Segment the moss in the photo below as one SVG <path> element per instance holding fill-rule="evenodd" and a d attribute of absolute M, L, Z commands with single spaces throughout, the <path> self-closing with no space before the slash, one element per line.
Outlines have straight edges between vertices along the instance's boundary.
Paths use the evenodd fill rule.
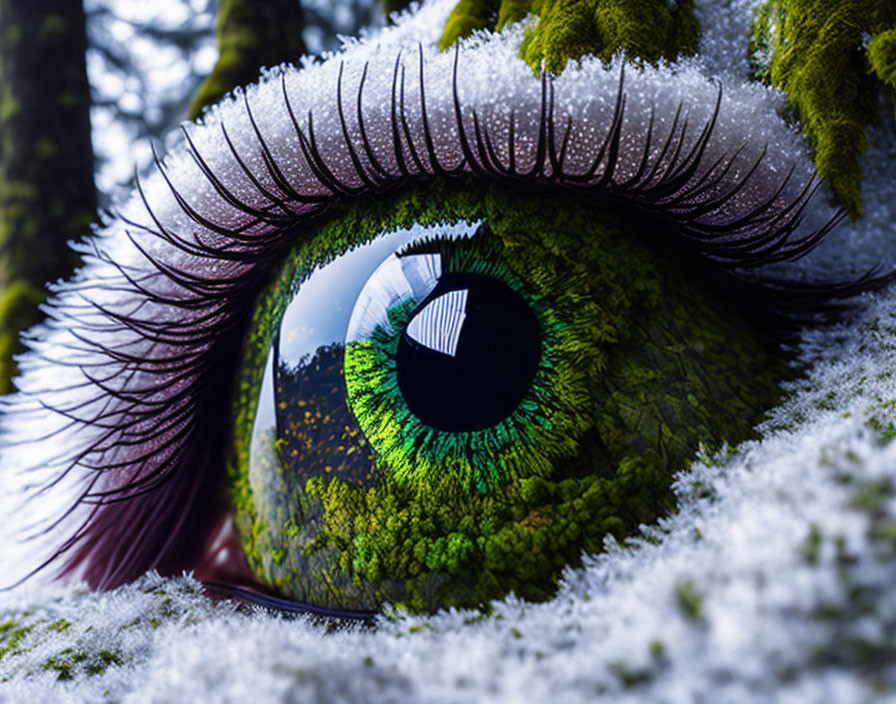
<path fill-rule="evenodd" d="M 591 308 L 579 292 L 587 287 L 584 278 L 566 278 L 561 286 L 556 274 L 541 282 L 542 290 L 553 291 L 563 288 L 565 293 L 552 302 L 540 292 L 527 290 L 501 256 L 505 244 L 484 228 L 474 239 L 408 248 L 404 254 L 424 252 L 440 254 L 443 272 L 473 273 L 498 279 L 518 294 L 537 318 L 540 331 L 540 362 L 529 389 L 514 411 L 493 427 L 467 432 L 442 432 L 423 423 L 409 409 L 398 386 L 396 356 L 401 334 L 418 302 L 411 299 L 392 306 L 389 313 L 391 333 L 379 326 L 367 339 L 346 345 L 344 366 L 346 390 L 351 411 L 374 450 L 380 464 L 401 481 L 413 481 L 421 492 L 432 480 L 442 481 L 449 473 L 461 483 L 482 492 L 509 477 L 520 477 L 532 472 L 549 474 L 554 463 L 568 456 L 575 447 L 573 440 L 587 429 L 587 395 L 580 391 L 586 385 L 582 360 L 601 353 L 598 341 L 615 339 L 614 321 L 606 309 Z M 574 320 L 584 309 L 592 312 L 591 321 Z M 606 359 L 590 359 L 589 366 L 604 366 Z M 591 331 L 591 338 L 582 337 L 582 327 Z M 426 448 L 409 454 L 407 446 Z"/>
<path fill-rule="evenodd" d="M 828 0 L 769 0 L 758 8 L 751 43 L 754 76 L 787 92 L 790 105 L 799 119 L 813 149 L 819 174 L 829 183 L 835 197 L 854 218 L 862 213 L 861 185 L 862 171 L 859 158 L 866 148 L 865 128 L 876 119 L 875 82 L 891 75 L 893 65 L 892 33 L 896 26 L 896 7 L 891 0 L 855 0 L 832 5 Z"/>
<path fill-rule="evenodd" d="M 82 672 L 88 676 L 95 676 L 104 674 L 111 665 L 121 665 L 123 661 L 121 654 L 117 652 L 104 649 L 94 653 L 81 652 L 71 648 L 66 648 L 57 654 L 46 659 L 40 666 L 40 670 L 56 672 L 58 681 L 70 680 Z"/>
<path fill-rule="evenodd" d="M 411 0 L 382 0 L 383 11 L 390 19 L 391 24 L 391 17 L 392 13 L 399 12 L 409 7 Z"/>
<path fill-rule="evenodd" d="M 632 688 L 649 683 L 655 678 L 656 674 L 654 671 L 648 668 L 638 667 L 633 668 L 629 665 L 621 661 L 610 663 L 609 669 L 618 679 L 621 685 L 626 688 Z"/>
<path fill-rule="evenodd" d="M 444 50 L 452 46 L 459 39 L 467 37 L 477 30 L 494 28 L 497 20 L 498 9 L 501 4 L 500 0 L 460 0 L 454 8 L 446 21 L 445 28 L 438 44 L 439 48 Z"/>
<path fill-rule="evenodd" d="M 549 72 L 560 73 L 568 61 L 587 55 L 595 55 L 607 62 L 621 50 L 629 60 L 637 59 L 656 64 L 660 59 L 673 60 L 681 55 L 693 55 L 698 49 L 699 25 L 694 13 L 692 0 L 686 0 L 671 5 L 664 0 L 543 0 L 538 23 L 528 30 L 521 49 L 522 57 L 534 68 L 543 67 Z"/>
<path fill-rule="evenodd" d="M 698 47 L 699 27 L 691 0 L 668 4 L 665 0 L 527 0 L 461 0 L 447 21 L 439 46 L 444 49 L 478 29 L 499 29 L 506 24 L 520 20 L 530 13 L 536 15 L 539 21 L 528 27 L 520 54 L 533 69 L 560 73 L 569 61 L 593 54 L 606 62 L 622 50 L 630 60 L 636 59 L 654 63 L 696 53 Z"/>
<path fill-rule="evenodd" d="M 888 479 L 863 483 L 854 493 L 851 499 L 850 504 L 852 507 L 862 509 L 869 512 L 878 512 L 882 511 L 885 503 L 889 501 L 894 494 L 894 488 L 892 480 Z"/>
<path fill-rule="evenodd" d="M 14 655 L 22 651 L 20 645 L 29 633 L 33 630 L 33 626 L 16 626 L 15 621 L 9 621 L 4 624 L 7 630 L 0 630 L 0 660 L 10 654 Z"/>
<path fill-rule="evenodd" d="M 59 150 L 58 146 L 54 140 L 48 137 L 39 138 L 35 143 L 35 154 L 38 158 L 43 159 L 53 158 L 58 154 Z"/>
<path fill-rule="evenodd" d="M 19 277 L 0 292 L 0 393 L 7 393 L 12 390 L 11 379 L 15 376 L 16 366 L 13 358 L 14 354 L 22 350 L 19 341 L 19 331 L 29 327 L 40 319 L 40 314 L 36 306 L 45 300 L 45 293 L 39 290 L 26 280 Z"/>
<path fill-rule="evenodd" d="M 653 659 L 663 659 L 666 655 L 666 647 L 662 641 L 658 640 L 652 640 L 648 646 L 648 651 Z"/>
<path fill-rule="evenodd" d="M 696 590 L 692 581 L 687 580 L 676 585 L 676 598 L 679 609 L 684 617 L 694 622 L 701 622 L 705 620 L 703 598 Z"/>
<path fill-rule="evenodd" d="M 64 16 L 59 14 L 49 13 L 43 16 L 38 32 L 41 40 L 44 40 L 53 35 L 63 35 L 69 30 L 69 24 Z"/>
<path fill-rule="evenodd" d="M 269 0 L 263 4 L 249 0 L 222 0 L 219 4 L 217 29 L 219 57 L 212 73 L 200 87 L 193 99 L 188 114 L 189 119 L 196 119 L 206 107 L 218 102 L 227 92 L 257 80 L 261 67 L 273 67 L 285 62 L 297 62 L 305 51 L 302 35 L 304 21 L 300 4 L 292 0 Z"/>
<path fill-rule="evenodd" d="M 818 564 L 820 557 L 823 539 L 821 532 L 817 524 L 813 523 L 810 527 L 810 530 L 803 544 L 803 555 L 807 563 L 814 566 Z"/>
<path fill-rule="evenodd" d="M 870 65 L 880 81 L 886 84 L 892 89 L 896 89 L 896 28 L 883 32 L 872 38 L 868 45 L 867 49 Z"/>
<path fill-rule="evenodd" d="M 894 114 L 896 118 L 896 28 L 880 33 L 871 39 L 867 48 L 870 65 L 879 80 L 889 87 L 890 98 Z"/>
<path fill-rule="evenodd" d="M 259 303 L 249 335 L 239 390 L 232 493 L 237 512 L 236 525 L 254 571 L 286 597 L 332 607 L 376 609 L 384 600 L 423 612 L 450 605 L 476 607 L 512 591 L 532 601 L 551 597 L 564 566 L 580 562 L 582 552 L 599 552 L 607 535 L 623 538 L 672 509 L 671 478 L 699 448 L 750 437 L 752 424 L 778 399 L 777 383 L 785 369 L 760 345 L 755 334 L 724 303 L 694 282 L 697 277 L 657 254 L 632 234 L 631 213 L 613 213 L 602 202 L 555 194 L 548 200 L 473 179 L 451 182 L 439 180 L 392 197 L 375 196 L 341 210 L 296 247 Z M 262 463 L 250 449 L 255 410 L 266 357 L 285 307 L 308 271 L 354 246 L 393 229 L 461 220 L 484 220 L 501 243 L 503 260 L 533 298 L 548 299 L 568 337 L 557 336 L 557 355 L 569 355 L 575 378 L 563 392 L 581 401 L 574 428 L 563 437 L 564 448 L 553 457 L 548 443 L 532 443 L 548 464 L 524 463 L 484 489 L 457 482 L 449 461 L 412 481 L 400 480 L 384 457 L 378 457 L 374 484 L 353 482 L 326 472 L 299 476 L 281 457 L 290 445 L 271 438 Z M 429 451 L 427 441 L 408 443 L 407 453 Z"/>

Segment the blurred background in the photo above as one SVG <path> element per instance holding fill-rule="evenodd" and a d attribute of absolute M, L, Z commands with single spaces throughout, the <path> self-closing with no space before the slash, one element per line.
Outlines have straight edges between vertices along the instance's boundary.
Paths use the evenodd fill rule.
<path fill-rule="evenodd" d="M 261 69 L 338 48 L 341 36 L 351 36 L 385 24 L 390 13 L 409 6 L 408 0 L 82 0 L 0 0 L 0 393 L 9 393 L 15 370 L 13 355 L 22 350 L 17 333 L 38 321 L 47 283 L 68 277 L 79 262 L 66 243 L 87 236 L 100 215 L 132 189 L 135 174 L 145 173 L 152 163 L 151 142 L 161 142 L 184 119 L 194 119 L 234 87 L 254 81 Z"/>

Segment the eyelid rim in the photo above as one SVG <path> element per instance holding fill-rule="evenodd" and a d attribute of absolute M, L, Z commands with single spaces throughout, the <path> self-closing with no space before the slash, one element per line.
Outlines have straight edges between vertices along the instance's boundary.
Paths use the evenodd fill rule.
<path fill-rule="evenodd" d="M 202 215 L 180 193 L 164 162 L 153 152 L 160 177 L 176 207 L 191 221 L 206 228 L 177 232 L 162 214 L 156 215 L 153 198 L 138 181 L 137 196 L 152 224 L 141 223 L 126 209 L 119 214 L 118 238 L 127 240 L 133 248 L 129 260 L 120 262 L 104 248 L 106 236 L 92 240 L 92 259 L 97 268 L 110 267 L 132 286 L 132 300 L 139 301 L 131 311 L 126 302 L 117 301 L 118 311 L 103 302 L 107 296 L 85 282 L 83 272 L 73 287 L 56 286 L 55 317 L 43 328 L 56 336 L 62 327 L 77 322 L 71 311 L 78 305 L 90 305 L 95 319 L 83 321 L 65 333 L 88 347 L 78 350 L 84 361 L 70 364 L 81 372 L 79 382 L 103 391 L 91 399 L 79 398 L 74 407 L 68 398 L 75 385 L 70 379 L 46 395 L 59 397 L 46 401 L 37 397 L 33 381 L 42 375 L 40 367 L 53 369 L 65 363 L 52 355 L 53 343 L 31 338 L 32 358 L 23 364 L 22 393 L 3 402 L 5 433 L 14 434 L 17 423 L 9 420 L 12 415 L 45 418 L 54 414 L 56 430 L 62 434 L 103 429 L 85 409 L 112 404 L 100 417 L 128 417 L 128 433 L 102 432 L 75 454 L 44 457 L 55 476 L 45 485 L 51 488 L 79 468 L 85 475 L 75 500 L 63 515 L 53 517 L 46 530 L 55 531 L 80 508 L 94 503 L 80 526 L 34 572 L 68 552 L 63 572 L 72 573 L 81 568 L 91 586 L 108 588 L 133 578 L 150 568 L 164 564 L 177 530 L 144 554 L 122 544 L 133 528 L 121 529 L 122 520 L 134 523 L 134 514 L 145 516 L 161 513 L 167 522 L 184 527 L 187 513 L 160 509 L 164 499 L 181 506 L 171 487 L 187 486 L 187 496 L 196 496 L 200 486 L 209 485 L 208 468 L 190 481 L 183 479 L 185 465 L 214 453 L 200 441 L 210 430 L 197 423 L 199 440 L 174 449 L 141 446 L 139 457 L 118 457 L 129 441 L 121 438 L 139 432 L 145 421 L 143 414 L 169 424 L 176 438 L 211 405 L 208 390 L 199 395 L 212 364 L 206 359 L 215 355 L 222 327 L 238 327 L 241 314 L 226 310 L 236 296 L 245 308 L 262 277 L 258 270 L 284 250 L 284 236 L 296 233 L 295 225 L 266 214 L 284 202 L 250 169 L 227 132 L 223 113 L 203 128 L 207 133 L 219 125 L 232 158 L 255 188 L 261 207 L 243 201 L 214 175 L 214 169 L 202 155 L 189 130 L 183 127 L 187 145 L 185 152 L 218 195 L 245 216 L 237 228 L 228 228 Z M 501 165 L 498 150 L 491 141 L 489 124 L 473 105 L 465 117 L 458 76 L 460 50 L 456 48 L 450 70 L 450 97 L 443 109 L 454 115 L 456 134 L 436 132 L 426 98 L 426 63 L 423 45 L 418 47 L 420 115 L 423 130 L 422 147 L 411 135 L 412 112 L 405 110 L 405 67 L 400 50 L 395 56 L 389 93 L 393 156 L 399 170 L 391 183 L 381 182 L 382 190 L 392 190 L 414 179 L 435 175 L 447 176 L 476 173 L 505 181 L 532 182 L 576 191 L 599 192 L 631 203 L 635 201 L 613 188 L 626 105 L 624 66 L 619 64 L 619 86 L 608 131 L 588 170 L 565 177 L 562 170 L 573 128 L 569 114 L 559 154 L 550 147 L 555 128 L 556 89 L 563 79 L 540 74 L 540 106 L 535 154 L 528 172 L 513 170 L 528 157 L 524 149 Z M 308 132 L 305 136 L 290 102 L 285 73 L 279 75 L 285 105 L 307 167 L 330 194 L 301 194 L 295 188 L 282 189 L 283 196 L 297 195 L 311 208 L 291 211 L 301 220 L 314 217 L 341 200 L 367 191 L 341 179 L 319 153 L 311 109 L 308 115 Z M 776 219 L 785 218 L 778 238 L 761 263 L 800 256 L 813 246 L 843 217 L 836 212 L 823 227 L 800 237 L 788 249 L 789 238 L 799 227 L 804 209 L 817 191 L 807 186 L 797 199 L 778 209 Z M 662 180 L 649 184 L 658 167 L 673 178 L 689 171 L 688 160 L 696 153 L 703 154 L 710 140 L 723 98 L 719 89 L 716 110 L 682 163 L 676 161 L 686 144 L 687 120 L 683 124 L 668 164 L 661 166 L 669 145 L 674 141 L 677 116 L 666 142 L 637 197 L 654 196 L 653 206 L 662 205 L 663 190 L 670 185 Z M 279 188 L 279 181 L 289 183 L 254 118 L 248 92 L 241 95 L 267 177 Z M 174 264 L 173 249 L 192 259 L 231 263 L 230 275 L 217 274 L 214 280 Z M 345 62 L 341 62 L 336 86 L 339 126 L 358 180 L 363 183 L 360 155 L 354 150 L 341 99 Z M 184 364 L 192 356 L 197 362 L 191 379 L 188 364 L 174 380 L 166 375 L 174 358 L 171 349 L 174 331 L 193 345 L 178 349 Z M 110 378 L 120 382 L 120 388 L 98 383 L 85 369 L 99 363 L 91 354 L 119 365 L 119 372 Z M 199 318 L 163 320 L 140 316 L 145 303 L 152 312 L 168 306 L 174 313 L 190 311 L 207 302 L 208 310 Z M 367 76 L 369 62 L 364 61 L 358 93 L 356 121 L 368 160 L 375 151 L 363 125 L 363 82 Z M 440 160 L 437 141 L 457 139 L 460 156 L 453 167 Z M 102 337 L 107 325 L 129 328 L 132 334 L 113 344 Z M 182 402 L 161 418 L 147 410 L 178 397 Z M 512 110 L 507 148 L 519 147 L 513 128 L 521 129 Z M 147 278 L 139 287 L 125 272 L 130 263 Z M 187 384 L 173 396 L 164 394 L 170 383 Z M 161 347 L 159 356 L 147 358 L 140 351 Z M 471 123 L 479 159 L 471 148 L 468 135 Z M 700 222 L 683 229 L 684 234 L 699 232 Z M 119 527 L 118 540 L 101 535 Z M 603 172 L 597 175 L 605 153 L 610 155 Z M 651 111 L 649 134 L 653 135 L 655 114 Z M 429 62 L 436 64 L 447 59 L 434 56 Z M 650 152 L 649 143 L 643 144 L 644 155 Z M 235 112 L 237 101 L 232 101 L 228 109 Z M 645 158 L 637 171 L 648 168 Z M 762 247 L 766 232 L 756 242 Z M 224 239 L 215 245 L 215 233 Z M 721 246 L 731 248 L 730 237 Z M 756 222 L 769 223 L 767 215 Z M 408 159 L 419 169 L 411 170 Z M 740 268 L 750 261 L 735 263 Z M 177 216 L 169 215 L 176 226 Z"/>

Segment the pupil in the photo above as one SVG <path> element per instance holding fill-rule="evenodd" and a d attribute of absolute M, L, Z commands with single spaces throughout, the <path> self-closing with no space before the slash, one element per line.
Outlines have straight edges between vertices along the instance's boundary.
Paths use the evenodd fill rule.
<path fill-rule="evenodd" d="M 538 324 L 535 314 L 521 296 L 501 281 L 486 275 L 449 273 L 442 276 L 435 288 L 416 309 L 399 341 L 396 361 L 398 385 L 411 411 L 425 424 L 444 431 L 459 432 L 486 429 L 500 422 L 514 411 L 527 392 L 537 369 L 541 352 Z"/>

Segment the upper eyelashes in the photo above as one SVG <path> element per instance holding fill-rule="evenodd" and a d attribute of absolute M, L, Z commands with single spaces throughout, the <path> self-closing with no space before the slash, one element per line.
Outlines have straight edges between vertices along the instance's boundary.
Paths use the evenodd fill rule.
<path fill-rule="evenodd" d="M 749 134 L 748 117 L 733 115 L 734 103 L 710 82 L 686 72 L 673 76 L 652 71 L 607 70 L 595 61 L 555 78 L 533 76 L 527 67 L 500 54 L 506 48 L 485 46 L 445 56 L 420 48 L 416 56 L 385 51 L 366 62 L 347 56 L 299 73 L 284 73 L 222 106 L 203 127 L 185 129 L 184 149 L 158 166 L 158 175 L 142 186 L 113 223 L 88 245 L 85 267 L 73 283 L 58 286 L 42 339 L 31 340 L 35 353 L 22 366 L 21 393 L 5 403 L 5 432 L 18 437 L 54 436 L 35 456 L 33 444 L 5 449 L 3 461 L 26 468 L 43 467 L 50 484 L 77 490 L 70 514 L 47 516 L 49 526 L 69 531 L 48 559 L 62 555 L 96 587 L 111 587 L 160 565 L 175 565 L 187 558 L 189 532 L 201 522 L 223 461 L 221 442 L 234 354 L 250 304 L 272 266 L 313 217 L 362 194 L 394 189 L 421 177 L 475 175 L 579 191 L 624 201 L 665 215 L 694 247 L 721 266 L 740 269 L 796 258 L 812 248 L 843 216 L 833 211 L 813 226 L 803 222 L 810 204 L 823 210 L 808 162 L 791 154 L 771 154 L 751 143 L 764 129 L 780 137 L 787 130 L 771 122 Z"/>

